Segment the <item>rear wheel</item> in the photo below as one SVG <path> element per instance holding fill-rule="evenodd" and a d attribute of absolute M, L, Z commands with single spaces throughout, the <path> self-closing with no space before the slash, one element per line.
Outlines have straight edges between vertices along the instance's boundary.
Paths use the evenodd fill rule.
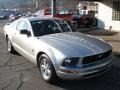
<path fill-rule="evenodd" d="M 42 54 L 39 58 L 38 64 L 38 68 L 44 80 L 48 82 L 52 82 L 56 80 L 57 78 L 55 70 L 53 65 L 50 59 L 46 54 Z"/>
<path fill-rule="evenodd" d="M 9 53 L 13 53 L 14 51 L 14 49 L 9 38 L 7 38 L 7 49 Z"/>

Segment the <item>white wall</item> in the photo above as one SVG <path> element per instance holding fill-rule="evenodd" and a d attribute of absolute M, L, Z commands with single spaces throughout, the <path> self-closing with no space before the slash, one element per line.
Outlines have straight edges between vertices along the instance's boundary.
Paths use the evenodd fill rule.
<path fill-rule="evenodd" d="M 115 30 L 120 31 L 120 21 L 113 21 L 112 18 L 112 12 L 113 8 L 112 10 L 113 5 L 113 1 L 116 1 L 114 0 L 105 0 L 101 2 L 99 2 L 98 18 L 99 19 L 98 23 L 98 27 L 101 28 L 109 29 L 110 27 L 111 26 L 112 26 L 112 30 Z"/>

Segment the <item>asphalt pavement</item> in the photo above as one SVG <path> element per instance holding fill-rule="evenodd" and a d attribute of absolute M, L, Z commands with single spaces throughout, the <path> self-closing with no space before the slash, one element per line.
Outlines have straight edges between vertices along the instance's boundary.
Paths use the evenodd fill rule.
<path fill-rule="evenodd" d="M 16 53 L 17 54 L 9 54 L 7 51 L 6 47 L 6 43 L 3 32 L 3 27 L 6 22 L 7 21 L 0 21 L 0 90 L 120 90 L 120 51 L 119 45 L 120 47 L 120 34 L 117 32 L 94 30 L 95 31 L 84 32 L 84 33 L 96 36 L 102 38 L 112 45 L 114 49 L 113 50 L 113 54 L 117 55 L 116 56 L 114 63 L 112 67 L 109 71 L 98 77 L 93 78 L 89 79 L 81 80 L 59 80 L 56 82 L 52 84 L 50 84 L 44 81 L 41 76 L 37 68 L 34 64 L 27 60 L 22 56 Z"/>

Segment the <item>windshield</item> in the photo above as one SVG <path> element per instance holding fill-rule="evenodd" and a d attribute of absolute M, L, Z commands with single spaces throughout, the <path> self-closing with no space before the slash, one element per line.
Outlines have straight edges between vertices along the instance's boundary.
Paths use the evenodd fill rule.
<path fill-rule="evenodd" d="M 60 20 L 38 20 L 36 21 L 31 21 L 31 23 L 34 35 L 37 36 L 45 35 L 57 33 L 66 32 L 70 32 L 71 30 L 70 26 L 64 21 Z"/>
<path fill-rule="evenodd" d="M 62 32 L 68 32 L 72 31 L 70 27 L 65 21 L 61 20 L 55 20 L 56 22 L 59 26 Z"/>

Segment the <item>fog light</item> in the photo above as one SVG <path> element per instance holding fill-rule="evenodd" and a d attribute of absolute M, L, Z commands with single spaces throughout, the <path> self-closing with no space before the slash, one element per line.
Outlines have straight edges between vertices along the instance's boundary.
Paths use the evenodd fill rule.
<path fill-rule="evenodd" d="M 76 74 L 80 73 L 76 70 L 61 70 L 61 72 L 66 73 Z"/>

